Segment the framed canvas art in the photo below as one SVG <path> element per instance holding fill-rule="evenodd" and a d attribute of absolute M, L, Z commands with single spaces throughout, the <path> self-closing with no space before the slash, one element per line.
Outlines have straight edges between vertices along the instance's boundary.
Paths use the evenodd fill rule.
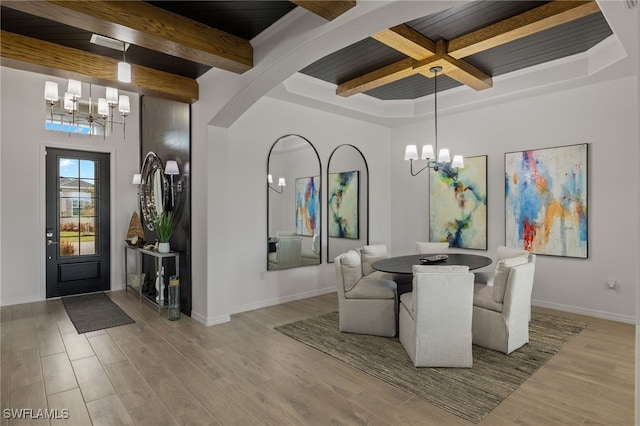
<path fill-rule="evenodd" d="M 430 193 L 429 242 L 449 242 L 450 247 L 473 249 L 487 249 L 487 155 L 484 156 L 468 157 L 464 159 L 465 167 L 458 169 L 447 165 L 441 166 L 437 172 L 430 168 Z"/>
<path fill-rule="evenodd" d="M 587 221 L 587 144 L 575 145 L 508 153 L 505 154 L 505 226 L 506 246 L 524 249 L 537 254 L 569 257 L 586 258 L 588 254 Z"/>
<path fill-rule="evenodd" d="M 359 239 L 359 171 L 346 171 L 348 172 L 332 173 L 328 173 L 328 194 L 329 222 L 328 226 L 329 237 L 355 239 Z"/>
<path fill-rule="evenodd" d="M 296 234 L 306 236 L 312 236 L 318 233 L 320 207 L 319 192 L 320 180 L 318 175 L 312 177 L 296 178 L 295 183 L 295 208 Z"/>

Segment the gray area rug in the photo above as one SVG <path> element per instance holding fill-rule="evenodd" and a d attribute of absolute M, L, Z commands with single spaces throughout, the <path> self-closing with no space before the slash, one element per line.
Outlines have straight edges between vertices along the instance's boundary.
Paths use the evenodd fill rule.
<path fill-rule="evenodd" d="M 63 297 L 62 300 L 69 317 L 79 334 L 133 323 L 135 322 L 123 311 L 104 293 L 94 293 L 85 295 Z"/>
<path fill-rule="evenodd" d="M 349 365 L 408 392 L 470 422 L 477 423 L 551 358 L 574 336 L 581 332 L 588 324 L 570 319 L 533 313 L 530 325 L 530 342 L 509 355 L 507 355 L 473 345 L 473 368 L 415 368 L 398 339 L 345 333 L 340 333 L 338 327 L 338 313 L 335 312 L 277 327 L 275 330 L 321 351 Z"/>

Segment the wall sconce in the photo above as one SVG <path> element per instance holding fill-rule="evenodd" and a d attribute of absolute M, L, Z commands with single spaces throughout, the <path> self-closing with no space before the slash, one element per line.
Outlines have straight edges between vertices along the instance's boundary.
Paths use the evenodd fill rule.
<path fill-rule="evenodd" d="M 139 173 L 135 173 L 133 176 L 132 180 L 132 184 L 135 185 L 137 185 L 137 192 L 139 198 L 141 193 L 142 175 Z"/>
<path fill-rule="evenodd" d="M 273 183 L 273 178 L 271 174 L 268 174 L 268 180 L 269 188 L 279 194 L 282 194 L 285 186 L 286 186 L 285 178 L 284 177 L 280 177 L 278 182 L 278 186 L 280 190 L 275 189 L 271 184 Z"/>
<path fill-rule="evenodd" d="M 168 160 L 165 165 L 164 173 L 170 176 L 171 201 L 172 208 L 175 206 L 175 195 L 176 189 L 179 193 L 182 189 L 181 181 L 179 182 L 177 188 L 174 184 L 174 175 L 179 175 L 179 170 L 178 166 L 177 161 L 173 160 Z"/>

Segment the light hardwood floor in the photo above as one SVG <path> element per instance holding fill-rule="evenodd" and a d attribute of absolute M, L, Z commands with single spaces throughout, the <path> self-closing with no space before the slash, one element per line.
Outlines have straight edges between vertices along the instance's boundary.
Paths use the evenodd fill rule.
<path fill-rule="evenodd" d="M 79 335 L 68 318 L 60 299 L 1 308 L 1 408 L 68 409 L 71 417 L 66 420 L 51 420 L 50 425 L 262 425 L 302 424 L 307 425 L 350 424 L 396 425 L 472 425 L 466 421 L 274 331 L 275 326 L 338 309 L 336 294 L 331 294 L 234 315 L 231 322 L 207 328 L 184 316 L 172 323 L 129 293 L 113 292 L 108 295 L 135 320 L 135 324 Z M 634 325 L 550 311 L 586 320 L 590 325 L 486 417 L 480 425 L 588 425 L 632 425 L 634 421 Z M 0 425 L 31 424 L 25 420 L 7 420 L 4 410 Z M 45 419 L 33 424 L 49 424 Z"/>

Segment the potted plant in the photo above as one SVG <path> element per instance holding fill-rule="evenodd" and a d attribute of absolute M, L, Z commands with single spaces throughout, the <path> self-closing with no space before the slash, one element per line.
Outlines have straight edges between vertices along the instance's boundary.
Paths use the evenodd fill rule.
<path fill-rule="evenodd" d="M 164 212 L 154 220 L 154 225 L 155 229 L 158 239 L 158 251 L 161 253 L 168 253 L 170 250 L 170 245 L 169 243 L 173 228 L 173 216 L 172 212 Z"/>

